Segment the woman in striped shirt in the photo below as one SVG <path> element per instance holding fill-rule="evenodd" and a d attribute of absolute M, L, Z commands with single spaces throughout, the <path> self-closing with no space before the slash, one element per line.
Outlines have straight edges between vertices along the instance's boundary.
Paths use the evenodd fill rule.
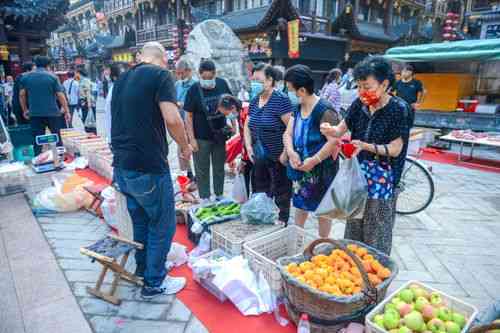
<path fill-rule="evenodd" d="M 341 96 L 339 88 L 339 84 L 342 74 L 341 70 L 336 68 L 330 71 L 326 77 L 326 81 L 320 93 L 320 97 L 331 103 L 333 108 L 336 112 L 340 112 L 341 106 Z"/>
<path fill-rule="evenodd" d="M 245 125 L 245 143 L 250 159 L 254 163 L 255 193 L 264 192 L 274 199 L 279 209 L 279 221 L 286 225 L 290 216 L 291 183 L 286 174 L 286 167 L 280 163 L 280 157 L 283 153 L 283 136 L 292 111 L 292 105 L 288 97 L 284 94 L 275 90 L 278 73 L 268 64 L 264 69 L 263 91 L 250 102 L 248 119 Z"/>

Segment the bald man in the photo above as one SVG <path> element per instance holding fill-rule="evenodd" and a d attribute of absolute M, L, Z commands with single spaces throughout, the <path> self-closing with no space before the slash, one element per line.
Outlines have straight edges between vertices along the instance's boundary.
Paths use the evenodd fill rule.
<path fill-rule="evenodd" d="M 162 45 L 155 42 L 145 44 L 141 51 L 140 58 L 141 62 L 122 75 L 114 84 L 111 105 L 112 124 L 111 133 L 111 143 L 114 155 L 114 180 L 120 190 L 127 198 L 127 207 L 133 223 L 134 241 L 144 244 L 144 250 L 136 252 L 136 275 L 144 278 L 144 285 L 141 291 L 142 298 L 151 299 L 161 295 L 178 293 L 186 284 L 185 278 L 176 278 L 167 276 L 165 263 L 176 228 L 173 187 L 168 162 L 168 147 L 166 133 L 167 128 L 172 137 L 180 147 L 182 159 L 190 160 L 192 150 L 187 140 L 183 121 L 178 110 L 173 78 L 166 69 L 166 52 Z"/>

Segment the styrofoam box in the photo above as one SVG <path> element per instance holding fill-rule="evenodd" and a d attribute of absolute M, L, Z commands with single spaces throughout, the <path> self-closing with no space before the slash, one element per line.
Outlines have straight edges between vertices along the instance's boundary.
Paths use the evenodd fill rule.
<path fill-rule="evenodd" d="M 31 201 L 33 200 L 38 193 L 47 188 L 53 185 L 52 179 L 52 175 L 56 174 L 59 171 L 53 171 L 39 174 L 34 172 L 32 169 L 28 169 L 26 173 L 27 180 L 26 185 L 26 193 Z"/>
<path fill-rule="evenodd" d="M 478 311 L 476 307 L 460 300 L 443 292 L 417 281 L 409 281 L 402 286 L 390 295 L 382 302 L 375 307 L 366 317 L 365 324 L 365 329 L 366 333 L 388 333 L 388 331 L 380 328 L 374 324 L 373 319 L 375 315 L 383 313 L 385 305 L 389 302 L 404 289 L 409 287 L 411 285 L 417 285 L 425 290 L 429 292 L 438 292 L 441 296 L 445 304 L 452 310 L 463 314 L 467 319 L 466 324 L 460 333 L 466 333 L 477 315 Z"/>

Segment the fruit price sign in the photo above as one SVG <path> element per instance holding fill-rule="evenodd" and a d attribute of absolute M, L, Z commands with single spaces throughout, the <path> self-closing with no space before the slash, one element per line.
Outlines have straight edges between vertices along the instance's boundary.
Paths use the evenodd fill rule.
<path fill-rule="evenodd" d="M 299 22 L 301 22 L 297 19 L 298 20 L 293 20 L 288 22 L 288 40 L 289 48 L 288 53 L 289 57 L 293 59 L 298 58 L 300 54 L 299 47 Z"/>

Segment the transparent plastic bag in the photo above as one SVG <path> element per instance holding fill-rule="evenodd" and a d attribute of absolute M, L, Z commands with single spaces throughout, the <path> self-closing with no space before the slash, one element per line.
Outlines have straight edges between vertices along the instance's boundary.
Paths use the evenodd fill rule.
<path fill-rule="evenodd" d="M 324 196 L 315 212 L 315 216 L 328 217 L 334 219 L 338 219 L 357 218 L 362 216 L 368 195 L 367 182 L 358 162 L 357 158 L 345 159 L 341 164 L 338 172 Z"/>
<path fill-rule="evenodd" d="M 243 174 L 239 173 L 235 176 L 232 192 L 232 197 L 235 202 L 242 204 L 248 201 L 247 191 L 245 182 L 245 178 Z"/>
<path fill-rule="evenodd" d="M 252 195 L 251 199 L 247 202 L 241 207 L 241 214 L 243 221 L 244 221 L 250 224 L 275 224 L 278 218 L 279 214 L 279 209 L 273 200 L 264 193 L 257 193 Z"/>
<path fill-rule="evenodd" d="M 41 191 L 35 198 L 35 208 L 42 208 L 53 211 L 58 212 L 67 212 L 76 211 L 84 207 L 89 198 L 88 199 L 89 194 L 82 189 L 75 189 L 74 191 L 67 193 L 63 193 L 59 191 L 56 187 L 50 187 Z"/>

